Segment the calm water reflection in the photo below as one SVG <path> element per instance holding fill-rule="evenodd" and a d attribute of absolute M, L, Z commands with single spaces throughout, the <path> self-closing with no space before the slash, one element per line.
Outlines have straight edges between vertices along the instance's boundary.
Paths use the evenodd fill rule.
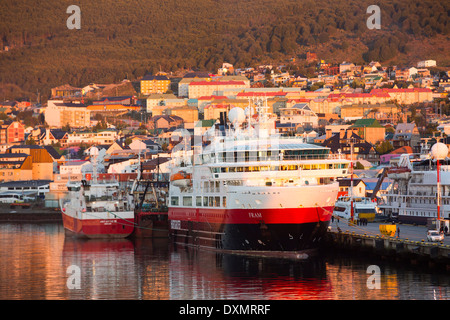
<path fill-rule="evenodd" d="M 92 240 L 72 240 L 65 237 L 62 224 L 10 224 L 2 223 L 0 229 L 0 300 L 41 300 L 118 299 L 146 300 L 215 299 L 256 299 L 260 300 L 283 299 L 353 299 L 357 300 L 376 299 L 406 300 L 411 299 L 448 299 L 450 295 L 450 276 L 446 274 L 390 265 L 385 262 L 334 256 L 319 257 L 305 261 L 251 258 L 233 255 L 224 255 L 181 248 L 171 248 L 167 240 L 153 240 L 149 239 L 138 241 L 122 240 L 114 241 Z M 381 289 L 369 290 L 367 286 L 367 266 L 377 264 L 381 270 Z M 68 289 L 72 275 L 67 269 L 74 265 L 80 269 L 80 289 Z"/>

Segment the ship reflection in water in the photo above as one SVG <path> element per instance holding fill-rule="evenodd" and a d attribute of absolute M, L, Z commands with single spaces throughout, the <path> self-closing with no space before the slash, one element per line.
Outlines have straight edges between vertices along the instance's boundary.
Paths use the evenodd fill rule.
<path fill-rule="evenodd" d="M 109 299 L 146 300 L 234 299 L 283 300 L 308 299 L 384 299 L 402 300 L 411 299 L 449 299 L 450 275 L 388 264 L 384 261 L 375 261 L 359 258 L 338 256 L 334 254 L 320 255 L 303 261 L 230 255 L 171 246 L 167 239 L 118 240 L 86 240 L 66 238 L 61 224 L 10 224 L 2 223 L 0 229 L 0 299 L 5 300 Z M 380 289 L 367 289 L 368 276 L 367 267 L 377 263 L 381 270 Z M 71 272 L 71 265 L 79 268 L 79 288 L 68 289 L 68 283 L 74 284 L 76 274 Z"/>

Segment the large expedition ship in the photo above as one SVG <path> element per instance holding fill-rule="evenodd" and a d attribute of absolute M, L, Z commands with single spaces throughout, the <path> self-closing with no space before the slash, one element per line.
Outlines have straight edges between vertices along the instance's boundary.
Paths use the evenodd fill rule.
<path fill-rule="evenodd" d="M 337 155 L 331 155 L 329 148 L 306 143 L 302 137 L 285 137 L 275 132 L 275 119 L 267 113 L 267 104 L 263 101 L 257 101 L 245 110 L 238 108 L 231 109 L 228 116 L 221 114 L 221 119 L 197 142 L 192 143 L 185 137 L 178 152 L 173 153 L 173 162 L 169 192 L 169 206 L 170 234 L 175 243 L 232 251 L 285 252 L 291 253 L 315 248 L 327 230 L 338 193 L 337 177 L 344 177 L 348 175 L 349 161 Z"/>
<path fill-rule="evenodd" d="M 444 155 L 439 163 L 434 155 L 431 153 L 418 159 L 411 160 L 409 154 L 401 155 L 397 165 L 388 169 L 387 177 L 391 179 L 393 182 L 389 192 L 383 195 L 382 199 L 378 204 L 379 208 L 386 217 L 405 223 L 412 223 L 424 225 L 432 221 L 441 220 L 441 225 L 444 223 L 448 224 L 450 217 L 450 162 L 447 157 L 448 149 L 443 143 L 436 143 L 432 149 L 442 149 Z M 439 181 L 438 178 L 438 169 L 439 171 Z"/>

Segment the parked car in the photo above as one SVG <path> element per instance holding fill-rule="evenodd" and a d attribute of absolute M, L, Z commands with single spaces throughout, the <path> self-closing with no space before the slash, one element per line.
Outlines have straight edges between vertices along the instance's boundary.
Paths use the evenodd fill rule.
<path fill-rule="evenodd" d="M 429 230 L 427 233 L 427 240 L 430 241 L 435 242 L 439 241 L 443 241 L 444 239 L 444 234 L 439 232 L 440 231 L 434 230 Z"/>

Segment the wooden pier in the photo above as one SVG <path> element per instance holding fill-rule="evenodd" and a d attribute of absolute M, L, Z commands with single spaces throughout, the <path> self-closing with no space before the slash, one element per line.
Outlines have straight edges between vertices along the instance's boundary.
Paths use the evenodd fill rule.
<path fill-rule="evenodd" d="M 400 229 L 400 233 L 393 236 L 387 236 L 382 234 L 379 229 L 380 223 L 369 223 L 365 226 L 351 225 L 341 220 L 339 224 L 333 224 L 327 235 L 324 245 L 328 248 L 335 248 L 352 251 L 358 253 L 367 253 L 374 254 L 388 260 L 397 261 L 404 261 L 412 264 L 443 268 L 450 271 L 450 236 L 446 236 L 443 242 L 431 242 L 427 241 L 426 234 L 426 226 L 401 225 L 396 225 Z"/>

